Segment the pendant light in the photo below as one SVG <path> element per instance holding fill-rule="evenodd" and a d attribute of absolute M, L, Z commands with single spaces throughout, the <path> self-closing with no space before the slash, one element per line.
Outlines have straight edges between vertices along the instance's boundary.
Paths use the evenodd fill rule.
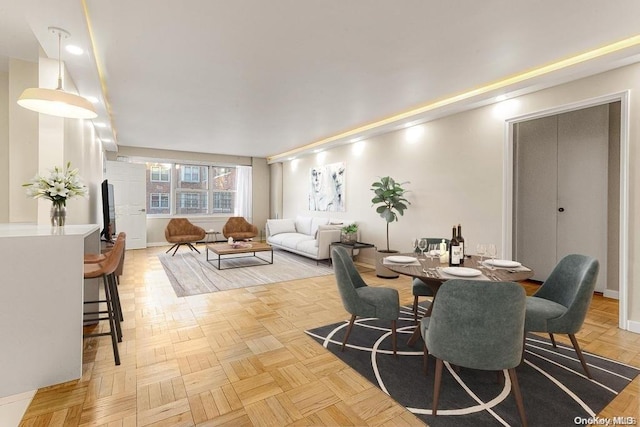
<path fill-rule="evenodd" d="M 60 117 L 69 118 L 91 119 L 98 116 L 92 104 L 85 98 L 63 90 L 62 79 L 61 40 L 64 35 L 65 39 L 71 35 L 66 30 L 55 27 L 49 27 L 48 30 L 58 36 L 58 85 L 56 89 L 36 88 L 29 88 L 24 91 L 16 103 L 23 107 L 41 113 Z"/>

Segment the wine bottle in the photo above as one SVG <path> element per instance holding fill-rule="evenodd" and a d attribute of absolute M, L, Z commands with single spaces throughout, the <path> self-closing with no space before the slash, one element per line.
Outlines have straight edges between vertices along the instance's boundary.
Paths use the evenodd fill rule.
<path fill-rule="evenodd" d="M 449 266 L 454 266 L 456 267 L 461 265 L 461 248 L 458 241 L 456 233 L 456 226 L 454 225 L 452 229 L 452 238 L 449 244 Z"/>
<path fill-rule="evenodd" d="M 464 259 L 466 255 L 466 248 L 464 239 L 461 232 L 461 224 L 458 224 L 457 229 L 457 239 L 459 244 L 461 248 L 461 264 L 465 263 L 464 262 Z"/>

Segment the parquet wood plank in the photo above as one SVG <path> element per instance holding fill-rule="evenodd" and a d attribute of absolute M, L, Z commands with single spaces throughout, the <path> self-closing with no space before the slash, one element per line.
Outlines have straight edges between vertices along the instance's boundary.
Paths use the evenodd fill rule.
<path fill-rule="evenodd" d="M 86 339 L 83 344 L 83 372 L 80 380 L 38 390 L 20 426 L 106 426 L 113 427 L 194 425 L 203 426 L 303 425 L 414 426 L 422 422 L 304 333 L 305 329 L 348 319 L 332 275 L 181 298 L 177 298 L 157 257 L 168 248 L 150 248 L 126 252 L 125 269 L 119 288 L 125 316 L 123 342 L 119 344 L 123 364 L 115 367 L 109 337 Z M 617 329 L 618 301 L 595 295 L 579 338 L 582 349 L 640 367 L 640 335 Z M 637 416 L 640 409 L 640 377 L 636 379 L 598 415 L 605 417 Z M 377 278 L 373 269 L 358 265 L 366 282 L 372 286 L 386 286 L 398 289 L 402 305 L 412 303 L 410 277 L 388 280 Z M 539 286 L 533 282 L 523 284 L 529 295 Z M 567 336 L 557 336 L 558 342 L 570 346 Z"/>
<path fill-rule="evenodd" d="M 233 388 L 243 405 L 247 405 L 280 393 L 283 391 L 270 373 L 264 371 L 264 373 L 245 379 L 238 381 L 232 383 Z"/>

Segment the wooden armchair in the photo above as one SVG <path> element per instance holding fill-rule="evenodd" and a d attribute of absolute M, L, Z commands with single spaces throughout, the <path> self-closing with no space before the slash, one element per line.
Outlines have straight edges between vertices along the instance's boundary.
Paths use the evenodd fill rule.
<path fill-rule="evenodd" d="M 241 240 L 250 239 L 258 235 L 258 228 L 254 225 L 247 222 L 244 217 L 231 217 L 224 226 L 222 230 L 223 235 L 227 238 L 231 237 L 235 240 Z"/>
<path fill-rule="evenodd" d="M 190 249 L 200 253 L 192 244 L 196 242 L 201 241 L 205 238 L 205 231 L 204 229 L 193 224 L 187 218 L 174 218 L 170 220 L 165 229 L 165 237 L 168 242 L 174 245 L 165 252 L 167 253 L 175 248 L 175 249 L 172 255 L 173 257 L 181 245 L 187 245 Z"/>

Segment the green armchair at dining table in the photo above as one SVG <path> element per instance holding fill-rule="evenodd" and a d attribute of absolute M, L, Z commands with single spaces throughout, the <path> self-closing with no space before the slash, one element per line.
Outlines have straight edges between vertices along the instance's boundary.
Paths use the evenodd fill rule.
<path fill-rule="evenodd" d="M 426 373 L 428 356 L 432 355 L 436 360 L 432 411 L 435 417 L 437 413 L 444 360 L 454 366 L 479 370 L 496 371 L 507 370 L 512 386 L 512 390 L 522 425 L 527 425 L 523 402 L 515 369 L 521 362 L 523 347 L 526 295 L 523 287 L 514 282 L 496 282 L 452 279 L 446 282 L 440 287 L 437 298 L 434 302 L 431 316 L 423 318 L 420 323 L 420 330 L 424 340 L 424 365 Z"/>
<path fill-rule="evenodd" d="M 391 331 L 393 354 L 397 355 L 397 339 L 396 326 L 400 311 L 399 294 L 396 289 L 389 288 L 368 286 L 364 281 L 357 270 L 350 255 L 346 249 L 338 246 L 333 246 L 331 254 L 333 267 L 338 288 L 345 310 L 351 314 L 351 318 L 342 345 L 343 352 L 357 316 L 368 317 L 391 321 Z"/>
<path fill-rule="evenodd" d="M 549 334 L 553 346 L 556 347 L 553 333 L 560 333 L 568 335 L 587 377 L 592 377 L 575 335 L 581 328 L 591 301 L 596 284 L 599 268 L 599 262 L 592 257 L 576 254 L 570 254 L 561 259 L 547 279 L 533 295 L 527 298 L 525 328 L 526 332 L 545 332 Z"/>

